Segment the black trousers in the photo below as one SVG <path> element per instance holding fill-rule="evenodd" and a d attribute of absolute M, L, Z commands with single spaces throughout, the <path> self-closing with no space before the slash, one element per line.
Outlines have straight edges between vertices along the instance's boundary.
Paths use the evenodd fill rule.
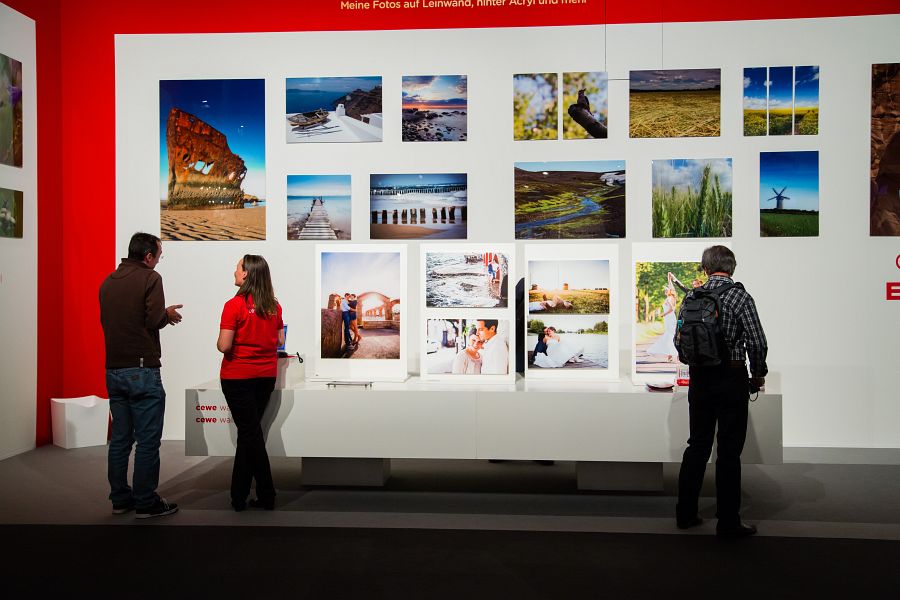
<path fill-rule="evenodd" d="M 716 367 L 691 367 L 689 393 L 690 437 L 684 454 L 679 476 L 679 496 L 676 510 L 679 520 L 689 520 L 697 515 L 699 497 L 704 477 L 706 465 L 711 453 L 714 437 L 718 424 L 716 472 L 717 515 L 720 527 L 732 527 L 740 523 L 741 475 L 741 456 L 746 436 L 748 417 L 749 383 L 746 367 L 726 366 Z"/>
<path fill-rule="evenodd" d="M 238 433 L 231 485 L 231 494 L 232 502 L 237 505 L 245 504 L 249 495 L 252 481 L 255 478 L 257 498 L 264 501 L 274 500 L 275 490 L 263 432 L 261 426 L 261 420 L 275 386 L 275 377 L 243 379 L 221 379 L 221 386 Z"/>

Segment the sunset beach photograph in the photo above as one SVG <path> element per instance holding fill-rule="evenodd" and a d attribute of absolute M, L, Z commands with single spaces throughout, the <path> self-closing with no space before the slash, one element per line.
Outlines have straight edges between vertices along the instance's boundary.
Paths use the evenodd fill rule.
<path fill-rule="evenodd" d="M 402 140 L 406 142 L 429 141 L 465 141 L 467 137 L 467 77 L 463 75 L 442 75 L 438 76 L 403 76 L 402 81 Z"/>

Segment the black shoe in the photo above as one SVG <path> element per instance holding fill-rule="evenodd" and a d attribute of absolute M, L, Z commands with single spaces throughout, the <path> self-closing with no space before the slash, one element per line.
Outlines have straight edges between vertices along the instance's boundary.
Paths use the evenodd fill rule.
<path fill-rule="evenodd" d="M 126 514 L 134 510 L 135 506 L 133 502 L 129 503 L 120 505 L 113 504 L 112 514 L 117 515 Z"/>
<path fill-rule="evenodd" d="M 678 517 L 676 520 L 676 524 L 679 529 L 689 529 L 701 525 L 704 521 L 703 519 L 696 515 L 692 517 L 683 519 Z"/>
<path fill-rule="evenodd" d="M 253 508 L 260 508 L 266 510 L 274 510 L 274 499 L 266 500 L 255 498 L 249 500 L 249 506 Z"/>
<path fill-rule="evenodd" d="M 717 526 L 716 534 L 718 538 L 727 539 L 731 539 L 745 537 L 757 534 L 757 529 L 755 525 L 750 525 L 740 522 L 735 526 L 729 527 L 723 527 Z"/>
<path fill-rule="evenodd" d="M 245 510 L 248 504 L 244 501 L 240 501 L 232 500 L 231 505 L 235 512 L 241 512 Z"/>
<path fill-rule="evenodd" d="M 178 506 L 174 503 L 168 503 L 164 498 L 157 498 L 156 502 L 148 508 L 137 508 L 135 517 L 141 519 L 169 515 L 178 511 Z"/>

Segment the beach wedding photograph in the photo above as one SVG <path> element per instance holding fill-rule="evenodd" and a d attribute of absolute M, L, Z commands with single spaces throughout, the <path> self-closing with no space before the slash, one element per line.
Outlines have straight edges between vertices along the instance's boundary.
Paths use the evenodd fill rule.
<path fill-rule="evenodd" d="M 509 255 L 486 246 L 483 250 L 462 252 L 432 251 L 425 249 L 425 307 L 430 308 L 508 308 L 510 272 Z"/>
<path fill-rule="evenodd" d="M 575 259 L 561 259 L 557 260 L 529 260 L 528 265 L 528 314 L 581 314 L 608 315 L 610 311 L 610 260 Z"/>
<path fill-rule="evenodd" d="M 381 142 L 383 137 L 382 80 L 380 76 L 362 76 L 358 77 L 318 77 L 286 78 L 285 83 L 286 143 L 355 142 Z"/>
<path fill-rule="evenodd" d="M 234 79 L 230 80 L 163 80 L 159 82 L 160 98 L 160 211 L 161 239 L 168 241 L 266 240 L 265 146 L 265 104 L 263 79 Z"/>
<path fill-rule="evenodd" d="M 425 352 L 423 359 L 425 375 L 468 375 L 473 376 L 508 375 L 510 371 L 510 324 L 509 320 L 487 319 L 427 319 L 425 326 Z"/>
<path fill-rule="evenodd" d="M 467 239 L 467 173 L 417 174 L 371 174 L 370 179 L 370 239 L 396 240 L 401 239 Z"/>
<path fill-rule="evenodd" d="M 654 238 L 680 238 L 731 237 L 732 230 L 732 158 L 717 158 L 713 159 L 677 159 L 652 161 L 652 234 Z"/>
<path fill-rule="evenodd" d="M 533 314 L 529 313 L 527 325 L 526 346 L 528 369 L 565 369 L 582 369 L 605 370 L 609 368 L 609 317 L 605 315 L 575 315 Z"/>
<path fill-rule="evenodd" d="M 565 111 L 563 115 L 563 139 L 569 140 L 582 139 L 606 139 L 608 135 L 608 76 L 606 72 L 572 72 L 563 74 L 563 95 L 562 100 Z"/>
<path fill-rule="evenodd" d="M 23 167 L 23 110 L 22 101 L 23 85 L 22 62 L 0 53 L 0 164 L 16 167 Z"/>
<path fill-rule="evenodd" d="M 761 152 L 759 181 L 760 189 L 760 236 L 765 237 L 816 237 L 819 233 L 819 151 L 790 151 L 788 152 Z"/>
<path fill-rule="evenodd" d="M 720 112 L 721 74 L 720 69 L 683 69 L 679 70 L 643 70 L 630 72 L 629 103 L 630 120 L 629 125 L 629 138 L 701 137 L 718 137 L 720 133 Z"/>
<path fill-rule="evenodd" d="M 402 141 L 407 142 L 430 141 L 467 141 L 467 75 L 439 75 L 437 76 L 403 76 L 402 81 Z"/>
<path fill-rule="evenodd" d="M 625 161 L 563 161 L 557 162 L 517 162 L 514 166 L 515 239 L 596 239 L 625 237 L 626 186 Z"/>
<path fill-rule="evenodd" d="M 532 73 L 513 75 L 513 140 L 558 140 L 558 75 L 554 73 Z"/>
<path fill-rule="evenodd" d="M 320 331 L 320 357 L 324 359 L 399 359 L 401 350 L 401 252 L 377 252 L 365 251 L 329 252 L 325 251 L 320 254 L 321 326 Z"/>
<path fill-rule="evenodd" d="M 287 240 L 351 240 L 351 175 L 287 175 Z"/>

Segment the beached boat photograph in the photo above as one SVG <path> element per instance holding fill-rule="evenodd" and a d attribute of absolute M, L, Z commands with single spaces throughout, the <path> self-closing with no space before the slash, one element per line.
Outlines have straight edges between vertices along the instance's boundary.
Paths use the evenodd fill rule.
<path fill-rule="evenodd" d="M 286 143 L 352 142 L 381 142 L 383 137 L 382 90 L 382 78 L 378 76 L 363 76 L 359 77 L 306 77 L 286 79 L 285 105 Z"/>

